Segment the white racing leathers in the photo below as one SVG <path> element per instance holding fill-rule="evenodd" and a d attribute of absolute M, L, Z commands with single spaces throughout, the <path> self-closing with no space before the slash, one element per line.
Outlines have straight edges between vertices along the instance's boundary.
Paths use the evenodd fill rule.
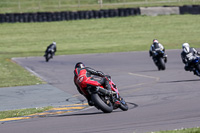
<path fill-rule="evenodd" d="M 156 49 L 160 49 L 160 50 L 164 51 L 164 48 L 162 44 L 160 43 L 156 44 L 158 45 L 152 45 L 154 44 L 151 45 L 150 50 L 152 52 L 156 50 Z"/>
<path fill-rule="evenodd" d="M 195 59 L 197 58 L 195 57 L 199 57 L 200 53 L 200 52 L 197 52 L 197 50 L 193 48 L 190 48 L 188 53 L 187 53 L 183 51 L 182 51 L 181 55 L 182 61 L 185 65 L 185 70 L 188 71 L 188 70 L 193 71 L 191 70 L 190 69 L 190 63 Z"/>

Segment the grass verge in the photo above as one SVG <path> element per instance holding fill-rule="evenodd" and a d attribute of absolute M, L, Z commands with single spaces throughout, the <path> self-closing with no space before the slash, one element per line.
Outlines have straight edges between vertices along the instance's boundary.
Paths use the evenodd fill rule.
<path fill-rule="evenodd" d="M 46 83 L 34 75 L 30 73 L 26 70 L 17 64 L 13 62 L 12 63 L 11 56 L 9 55 L 1 57 L 0 58 L 0 87 L 6 87 L 19 86 L 32 85 L 41 84 Z M 15 55 L 12 56 L 16 57 Z"/>
<path fill-rule="evenodd" d="M 14 110 L 8 111 L 0 111 L 0 119 L 8 118 L 15 117 L 25 116 L 28 115 L 42 112 L 53 108 L 54 107 L 49 106 L 47 107 L 37 108 L 23 109 Z"/>
<path fill-rule="evenodd" d="M 186 130 L 186 128 L 171 130 L 165 131 L 153 132 L 150 133 L 200 133 L 200 128 L 198 127 L 196 128 L 187 128 Z"/>

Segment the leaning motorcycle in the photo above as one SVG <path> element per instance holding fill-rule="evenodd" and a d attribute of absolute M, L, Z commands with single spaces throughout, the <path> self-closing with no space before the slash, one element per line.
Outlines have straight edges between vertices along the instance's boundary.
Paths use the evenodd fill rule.
<path fill-rule="evenodd" d="M 110 113 L 114 110 L 119 108 L 124 111 L 126 111 L 128 110 L 128 106 L 126 102 L 124 100 L 119 94 L 118 88 L 116 86 L 109 76 L 106 76 L 107 80 L 108 80 L 111 87 L 111 91 L 110 91 L 106 89 L 102 86 L 89 86 L 84 90 L 88 93 L 85 94 L 90 96 L 93 103 L 96 108 L 101 110 L 105 113 Z M 119 103 L 120 104 L 117 104 L 115 103 L 115 99 L 117 99 Z M 95 77 L 98 78 L 102 78 L 100 77 Z"/>
<path fill-rule="evenodd" d="M 44 56 L 46 60 L 47 63 L 52 57 L 53 59 L 54 51 L 53 49 L 52 49 L 48 49 L 46 54 Z"/>
<path fill-rule="evenodd" d="M 165 70 L 166 66 L 165 68 L 166 59 L 167 58 L 163 56 L 165 55 L 164 51 L 163 51 L 159 48 L 155 49 L 155 51 L 153 53 L 153 60 L 155 64 L 158 68 L 158 70 Z"/>
<path fill-rule="evenodd" d="M 195 57 L 190 64 L 190 66 L 192 69 L 195 75 L 200 76 L 200 57 Z"/>

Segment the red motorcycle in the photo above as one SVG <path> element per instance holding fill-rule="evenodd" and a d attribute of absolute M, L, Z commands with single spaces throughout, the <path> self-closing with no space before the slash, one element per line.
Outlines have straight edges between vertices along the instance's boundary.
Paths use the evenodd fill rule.
<path fill-rule="evenodd" d="M 84 91 L 88 93 L 85 95 L 90 95 L 91 99 L 93 103 L 96 108 L 101 110 L 105 113 L 110 113 L 114 110 L 118 108 L 119 108 L 124 111 L 126 111 L 128 110 L 128 106 L 127 104 L 122 97 L 120 97 L 118 90 L 116 86 L 112 80 L 111 80 L 110 76 L 106 76 L 106 78 L 109 82 L 110 86 L 111 84 L 111 90 L 113 91 L 110 91 L 106 89 L 102 86 L 88 86 Z M 102 78 L 97 76 L 96 76 L 92 78 Z M 118 104 L 116 104 L 116 99 L 117 101 Z"/>

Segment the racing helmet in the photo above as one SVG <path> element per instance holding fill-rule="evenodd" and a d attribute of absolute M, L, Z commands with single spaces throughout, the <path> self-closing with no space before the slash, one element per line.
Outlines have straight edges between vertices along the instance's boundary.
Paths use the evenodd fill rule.
<path fill-rule="evenodd" d="M 75 69 L 78 68 L 85 68 L 85 67 L 84 63 L 80 62 L 78 62 L 77 64 L 76 62 Z"/>
<path fill-rule="evenodd" d="M 185 53 L 189 53 L 190 49 L 190 45 L 187 43 L 183 43 L 182 46 L 182 48 Z"/>
<path fill-rule="evenodd" d="M 153 43 L 159 43 L 157 39 L 155 39 L 154 38 Z"/>
<path fill-rule="evenodd" d="M 55 40 L 52 44 L 56 45 L 56 44 Z"/>
<path fill-rule="evenodd" d="M 159 44 L 158 40 L 156 39 L 153 40 L 153 45 L 155 46 Z"/>

